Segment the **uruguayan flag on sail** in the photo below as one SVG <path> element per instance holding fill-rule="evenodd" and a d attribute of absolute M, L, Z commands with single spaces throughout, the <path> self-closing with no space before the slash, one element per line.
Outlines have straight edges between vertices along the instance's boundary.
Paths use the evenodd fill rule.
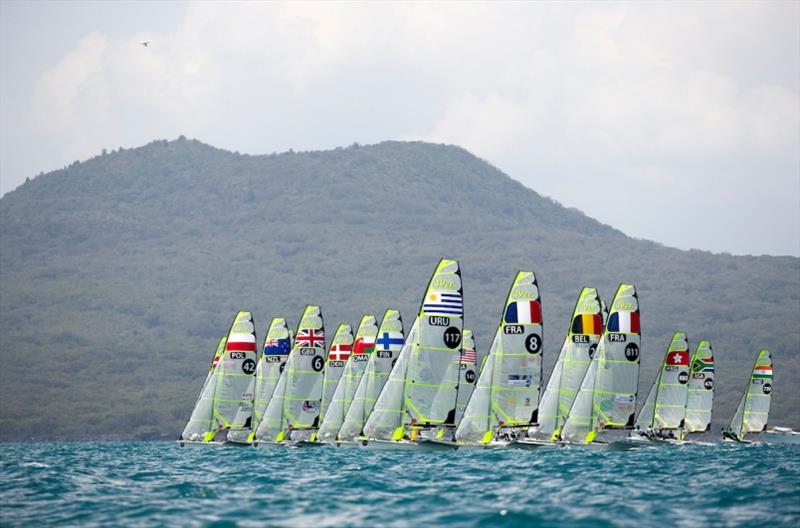
<path fill-rule="evenodd" d="M 430 315 L 463 315 L 463 302 L 461 293 L 455 292 L 434 292 L 428 294 L 423 304 L 423 313 Z"/>

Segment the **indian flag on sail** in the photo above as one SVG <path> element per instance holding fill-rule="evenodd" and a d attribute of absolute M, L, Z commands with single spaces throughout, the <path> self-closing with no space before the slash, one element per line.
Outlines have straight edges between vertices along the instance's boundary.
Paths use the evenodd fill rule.
<path fill-rule="evenodd" d="M 759 365 L 754 368 L 753 373 L 753 379 L 771 380 L 773 376 L 773 370 L 771 365 Z"/>

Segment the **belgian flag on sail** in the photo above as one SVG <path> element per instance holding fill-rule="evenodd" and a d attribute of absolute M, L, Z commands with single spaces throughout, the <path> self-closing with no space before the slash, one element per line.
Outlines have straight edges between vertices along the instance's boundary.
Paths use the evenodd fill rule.
<path fill-rule="evenodd" d="M 572 334 L 579 334 L 600 335 L 602 332 L 602 317 L 598 314 L 582 314 L 575 317 L 572 326 Z"/>

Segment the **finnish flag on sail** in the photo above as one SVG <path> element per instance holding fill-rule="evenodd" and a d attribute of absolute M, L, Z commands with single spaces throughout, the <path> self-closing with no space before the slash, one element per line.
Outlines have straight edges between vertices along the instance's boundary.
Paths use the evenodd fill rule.
<path fill-rule="evenodd" d="M 459 316 L 463 315 L 463 301 L 461 293 L 457 292 L 439 292 L 433 291 L 428 294 L 423 304 L 423 311 L 429 315 L 455 315 Z"/>

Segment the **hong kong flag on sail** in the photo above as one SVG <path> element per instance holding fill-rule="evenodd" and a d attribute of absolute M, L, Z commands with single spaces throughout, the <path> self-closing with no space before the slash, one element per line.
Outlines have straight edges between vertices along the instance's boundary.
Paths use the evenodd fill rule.
<path fill-rule="evenodd" d="M 331 348 L 328 357 L 329 360 L 335 360 L 346 361 L 349 357 L 352 350 L 352 344 L 334 344 Z"/>
<path fill-rule="evenodd" d="M 354 351 L 353 353 L 357 355 L 364 354 L 370 354 L 374 350 L 375 344 L 375 336 L 362 336 L 357 339 L 355 343 Z"/>
<path fill-rule="evenodd" d="M 666 360 L 666 365 L 687 366 L 689 365 L 689 351 L 675 351 L 668 354 Z"/>

